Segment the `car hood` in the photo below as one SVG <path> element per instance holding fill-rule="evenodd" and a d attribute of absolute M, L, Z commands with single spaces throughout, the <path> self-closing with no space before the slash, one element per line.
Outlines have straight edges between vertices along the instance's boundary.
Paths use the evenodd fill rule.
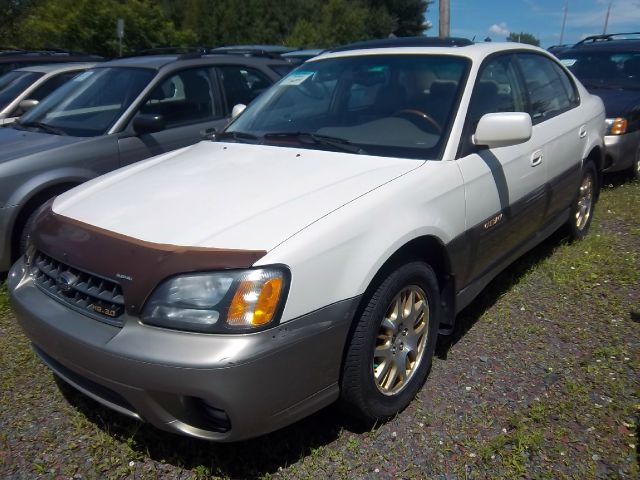
<path fill-rule="evenodd" d="M 55 213 L 110 231 L 144 241 L 173 245 L 218 248 L 270 250 L 297 232 L 340 207 L 423 164 L 420 160 L 398 159 L 304 149 L 230 143 L 201 142 L 197 145 L 147 160 L 96 179 L 58 197 L 52 207 Z"/>
<path fill-rule="evenodd" d="M 0 130 L 0 163 L 6 162 L 14 159 L 27 156 L 44 151 L 66 146 L 86 140 L 86 138 L 57 135 L 42 132 L 36 132 L 24 130 L 20 130 L 10 127 L 2 127 Z"/>
<path fill-rule="evenodd" d="M 628 116 L 630 112 L 640 106 L 640 89 L 605 88 L 601 88 L 596 86 L 588 86 L 589 93 L 599 96 L 602 100 L 604 104 L 607 118 Z"/>

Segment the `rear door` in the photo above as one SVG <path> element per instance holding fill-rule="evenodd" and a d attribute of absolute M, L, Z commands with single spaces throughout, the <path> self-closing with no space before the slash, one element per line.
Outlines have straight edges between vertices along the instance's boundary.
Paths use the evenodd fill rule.
<path fill-rule="evenodd" d="M 120 135 L 119 143 L 121 164 L 126 165 L 143 159 L 197 143 L 207 134 L 223 128 L 228 121 L 214 68 L 208 66 L 184 69 L 170 74 L 159 82 L 143 102 L 124 133 Z M 136 115 L 163 115 L 166 127 L 162 131 L 137 135 L 133 129 L 133 121 Z"/>
<path fill-rule="evenodd" d="M 552 221 L 558 214 L 570 206 L 578 187 L 582 156 L 587 138 L 586 119 L 581 118 L 578 93 L 573 82 L 562 68 L 554 61 L 540 53 L 517 53 L 518 62 L 525 80 L 529 106 L 529 110 L 536 133 L 547 139 L 543 149 L 543 154 L 549 192 L 549 202 L 546 214 L 547 221 Z"/>
<path fill-rule="evenodd" d="M 472 145 L 471 139 L 479 120 L 484 114 L 498 112 L 527 112 L 527 100 L 515 58 L 513 54 L 503 54 L 487 58 L 481 67 L 471 99 L 457 163 L 463 176 L 465 184 L 467 233 L 471 251 L 471 259 L 466 274 L 460 280 L 461 287 L 480 277 L 495 267 L 528 238 L 535 234 L 541 224 L 546 204 L 544 149 L 545 137 L 534 128 L 531 140 L 518 145 L 491 149 Z"/>

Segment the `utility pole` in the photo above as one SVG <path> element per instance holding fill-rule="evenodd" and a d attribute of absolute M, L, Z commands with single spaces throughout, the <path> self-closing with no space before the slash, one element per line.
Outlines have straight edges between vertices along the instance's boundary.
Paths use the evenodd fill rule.
<path fill-rule="evenodd" d="M 450 37 L 450 4 L 449 0 L 439 0 L 439 37 L 441 38 Z"/>
<path fill-rule="evenodd" d="M 605 35 L 607 32 L 610 13 L 612 6 L 613 0 L 610 0 L 607 11 L 605 19 L 604 27 L 603 31 L 603 35 Z"/>
<path fill-rule="evenodd" d="M 564 36 L 566 24 L 568 8 L 568 0 L 565 0 L 565 2 L 563 18 L 560 36 L 560 40 L 559 43 L 561 46 L 564 42 Z"/>

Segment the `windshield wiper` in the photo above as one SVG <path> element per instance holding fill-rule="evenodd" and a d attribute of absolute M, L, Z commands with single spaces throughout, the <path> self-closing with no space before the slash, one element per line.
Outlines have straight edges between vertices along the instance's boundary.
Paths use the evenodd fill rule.
<path fill-rule="evenodd" d="M 273 139 L 277 139 L 294 138 L 298 140 L 302 143 L 309 143 L 332 147 L 348 153 L 361 154 L 366 154 L 366 152 L 360 147 L 343 138 L 324 135 L 308 132 L 278 132 L 276 133 L 268 133 L 264 135 L 264 140 Z"/>
<path fill-rule="evenodd" d="M 243 141 L 247 143 L 257 142 L 259 139 L 259 137 L 255 135 L 243 132 L 235 131 L 223 131 L 225 132 L 216 133 L 213 139 L 215 141 L 226 140 L 231 139 L 239 142 Z"/>
<path fill-rule="evenodd" d="M 46 132 L 49 133 L 66 137 L 67 133 L 60 129 L 41 122 L 16 122 L 19 126 L 30 128 L 30 127 L 37 128 Z"/>

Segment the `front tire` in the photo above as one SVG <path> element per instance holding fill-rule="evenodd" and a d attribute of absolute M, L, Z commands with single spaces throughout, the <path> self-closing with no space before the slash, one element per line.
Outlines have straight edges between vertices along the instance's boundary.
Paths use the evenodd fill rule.
<path fill-rule="evenodd" d="M 430 266 L 422 262 L 412 262 L 399 267 L 384 280 L 370 297 L 350 337 L 342 372 L 341 385 L 341 399 L 351 413 L 367 421 L 385 421 L 403 410 L 411 401 L 426 379 L 430 369 L 437 339 L 440 315 L 440 298 L 437 278 Z"/>
<path fill-rule="evenodd" d="M 571 207 L 571 212 L 568 225 L 569 229 L 569 233 L 572 240 L 579 240 L 583 238 L 587 235 L 594 213 L 595 205 L 598 194 L 598 177 L 594 163 L 589 160 L 584 163 L 582 171 L 582 176 L 576 197 Z"/>

